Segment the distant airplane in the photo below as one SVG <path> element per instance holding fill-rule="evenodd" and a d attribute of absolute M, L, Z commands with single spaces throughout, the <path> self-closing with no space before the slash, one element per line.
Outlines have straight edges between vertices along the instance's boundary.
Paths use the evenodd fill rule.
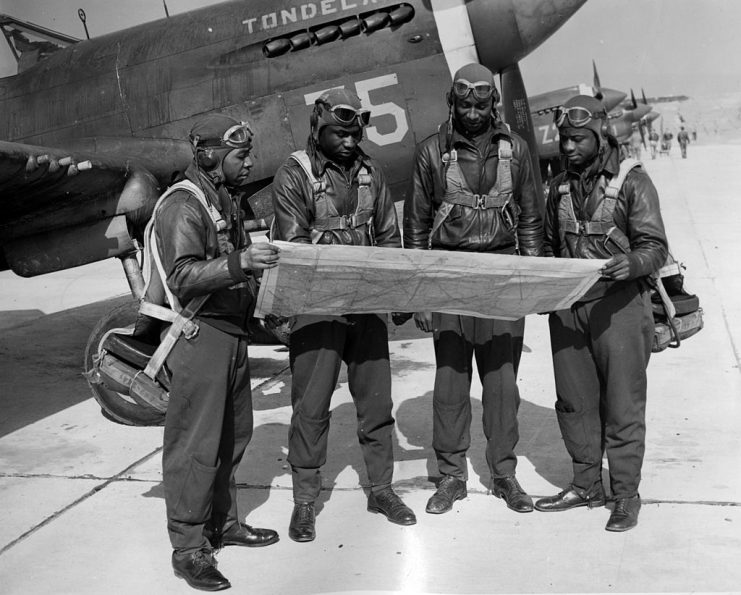
<path fill-rule="evenodd" d="M 622 108 L 608 112 L 608 124 L 613 135 L 621 144 L 629 141 L 634 129 L 638 128 L 643 136 L 643 128 L 642 126 L 653 120 L 658 116 L 649 116 L 652 112 L 652 108 L 645 100 L 644 94 L 644 103 L 638 104 L 631 89 L 631 103 L 629 104 L 632 109 L 626 109 Z"/>
<path fill-rule="evenodd" d="M 478 61 L 501 75 L 504 118 L 534 146 L 534 131 L 518 61 L 540 45 L 577 11 L 586 0 L 281 0 L 232 0 L 83 41 L 0 15 L 0 27 L 18 60 L 19 74 L 0 79 L 0 249 L 0 270 L 10 268 L 20 276 L 34 276 L 117 256 L 121 260 L 134 297 L 141 296 L 142 281 L 136 246 L 159 194 L 171 181 L 173 172 L 184 170 L 193 158 L 185 136 L 196 118 L 215 110 L 249 122 L 256 132 L 257 158 L 243 204 L 256 223 L 269 213 L 270 185 L 274 172 L 291 152 L 304 145 L 308 134 L 308 117 L 315 98 L 328 88 L 344 86 L 354 89 L 373 114 L 366 132 L 366 150 L 381 163 L 397 200 L 406 194 L 415 144 L 435 130 L 448 114 L 444 98 L 454 71 L 467 62 Z M 104 408 L 118 407 L 112 416 L 125 423 L 147 423 L 136 405 L 115 401 L 115 395 L 94 394 Z M 112 312 L 98 326 L 99 331 L 122 323 L 120 313 Z M 94 336 L 85 351 L 88 361 Z"/>

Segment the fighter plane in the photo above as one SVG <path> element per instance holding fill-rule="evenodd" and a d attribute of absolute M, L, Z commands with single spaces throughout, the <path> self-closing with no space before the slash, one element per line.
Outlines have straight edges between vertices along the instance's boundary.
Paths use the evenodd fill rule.
<path fill-rule="evenodd" d="M 272 176 L 289 153 L 305 145 L 310 110 L 316 97 L 329 88 L 343 86 L 354 89 L 372 113 L 364 147 L 381 163 L 398 201 L 404 198 L 415 144 L 435 130 L 448 114 L 444 99 L 453 72 L 465 63 L 477 60 L 502 76 L 504 118 L 532 144 L 533 129 L 518 61 L 551 36 L 586 0 L 311 0 L 232 0 L 82 41 L 4 16 L 0 26 L 19 60 L 19 73 L 0 80 L 0 183 L 0 271 L 9 268 L 21 276 L 33 276 L 113 257 L 121 259 L 134 298 L 140 297 L 143 286 L 137 244 L 159 194 L 193 157 L 185 136 L 196 118 L 215 110 L 249 122 L 256 133 L 256 162 L 243 204 L 256 222 L 267 214 Z M 106 414 L 119 422 L 140 425 L 160 423 L 162 418 L 116 393 L 92 389 Z M 86 350 L 86 370 L 102 333 L 132 320 L 135 308 L 108 314 L 93 331 Z"/>
<path fill-rule="evenodd" d="M 652 112 L 652 107 L 645 102 L 640 104 L 638 103 L 632 90 L 631 91 L 631 102 L 629 105 L 632 109 L 621 108 L 609 111 L 608 116 L 608 124 L 613 135 L 621 144 L 629 141 L 634 129 L 638 129 L 642 131 L 642 125 Z M 650 118 L 655 120 L 655 117 Z"/>

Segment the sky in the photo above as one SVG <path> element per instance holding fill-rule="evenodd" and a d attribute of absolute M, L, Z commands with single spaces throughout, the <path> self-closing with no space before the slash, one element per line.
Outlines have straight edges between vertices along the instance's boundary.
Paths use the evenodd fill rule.
<path fill-rule="evenodd" d="M 603 86 L 628 92 L 632 89 L 639 95 L 642 88 L 649 97 L 683 94 L 694 97 L 741 91 L 741 35 L 738 30 L 741 19 L 741 2 L 737 0 L 588 0 L 584 6 L 555 34 L 520 63 L 528 93 L 532 95 L 575 84 L 592 82 L 592 59 L 596 62 Z M 85 9 L 90 36 L 94 36 L 166 16 L 162 0 L 0 0 L 0 12 L 84 39 L 84 28 L 77 15 L 78 8 Z M 221 0 L 166 0 L 170 15 L 215 3 Z M 0 77 L 15 74 L 15 61 L 0 37 Z"/>

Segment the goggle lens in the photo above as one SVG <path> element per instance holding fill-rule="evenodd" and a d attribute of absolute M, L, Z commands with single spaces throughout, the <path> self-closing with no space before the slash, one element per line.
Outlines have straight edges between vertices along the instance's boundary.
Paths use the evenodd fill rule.
<path fill-rule="evenodd" d="M 558 127 L 562 127 L 567 119 L 572 126 L 577 127 L 583 127 L 589 123 L 593 118 L 601 118 L 605 115 L 604 112 L 598 112 L 594 114 L 587 109 L 582 107 L 578 107 L 564 108 L 562 105 L 554 109 L 554 121 Z"/>
<path fill-rule="evenodd" d="M 361 126 L 367 126 L 370 120 L 370 111 L 362 109 L 358 110 L 350 106 L 342 105 L 330 107 L 330 111 L 334 117 L 340 124 L 349 126 L 354 124 L 356 121 Z"/>
<path fill-rule="evenodd" d="M 252 141 L 253 133 L 248 124 L 244 122 L 242 122 L 238 125 L 233 126 L 226 130 L 222 138 L 222 142 L 227 146 L 234 148 L 244 148 L 251 147 Z"/>
<path fill-rule="evenodd" d="M 454 94 L 459 98 L 463 99 L 467 97 L 472 92 L 474 96 L 477 100 L 487 100 L 491 98 L 494 88 L 492 84 L 483 81 L 472 83 L 463 79 L 460 79 L 454 82 L 453 87 Z"/>

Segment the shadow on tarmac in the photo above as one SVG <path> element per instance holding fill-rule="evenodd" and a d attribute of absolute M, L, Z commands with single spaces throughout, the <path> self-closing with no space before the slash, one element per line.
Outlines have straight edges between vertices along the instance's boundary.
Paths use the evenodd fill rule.
<path fill-rule="evenodd" d="M 0 437 L 92 397 L 82 374 L 83 351 L 89 334 L 99 318 L 107 312 L 130 298 L 122 297 L 72 309 L 15 325 L 0 336 L 0 372 L 5 388 L 0 396 L 0 407 L 5 412 L 0 421 Z M 401 461 L 425 460 L 426 476 L 409 477 L 396 484 L 400 492 L 415 488 L 434 489 L 437 467 L 432 446 L 432 392 L 428 391 L 415 396 L 404 395 L 396 410 L 395 459 Z M 538 474 L 552 484 L 563 486 L 570 476 L 570 465 L 562 446 L 554 411 L 522 399 L 519 413 L 520 435 L 517 454 L 530 462 Z M 240 485 L 267 488 L 251 491 L 250 501 L 242 504 L 245 513 L 260 507 L 270 496 L 270 489 L 279 477 L 290 488 L 290 468 L 286 460 L 288 424 L 271 422 L 256 426 L 238 478 Z M 356 411 L 352 402 L 338 404 L 332 411 L 328 459 L 322 470 L 323 488 L 318 505 L 318 511 L 331 500 L 333 490 L 338 489 L 338 478 L 348 467 L 357 474 L 361 485 L 367 486 L 368 482 L 356 432 Z M 485 444 L 481 423 L 482 409 L 480 400 L 476 394 L 472 400 L 471 447 L 468 454 L 474 476 L 469 479 L 469 489 L 488 491 L 490 478 L 484 452 Z M 287 407 L 290 416 L 290 374 L 285 374 L 286 383 L 277 392 L 266 394 L 258 389 L 253 392 L 253 408 L 258 413 Z M 434 362 L 422 364 L 394 357 L 392 363 L 394 374 L 424 367 L 431 387 L 434 380 Z M 410 322 L 399 327 L 389 326 L 390 341 L 417 339 L 430 336 L 421 332 Z M 251 360 L 253 375 L 275 366 L 275 359 L 256 357 Z M 162 486 L 158 483 L 145 495 L 157 498 L 163 498 Z M 347 383 L 344 365 L 338 383 Z M 397 433 L 402 436 L 407 448 L 398 443 Z"/>
<path fill-rule="evenodd" d="M 90 398 L 92 394 L 82 375 L 84 351 L 88 336 L 99 319 L 111 309 L 132 298 L 124 297 L 99 302 L 48 315 L 29 321 L 23 321 L 25 311 L 21 311 L 19 323 L 4 329 L 0 336 L 0 376 L 4 388 L 0 393 L 0 409 L 4 412 L 0 419 L 0 438 L 17 430 Z"/>

